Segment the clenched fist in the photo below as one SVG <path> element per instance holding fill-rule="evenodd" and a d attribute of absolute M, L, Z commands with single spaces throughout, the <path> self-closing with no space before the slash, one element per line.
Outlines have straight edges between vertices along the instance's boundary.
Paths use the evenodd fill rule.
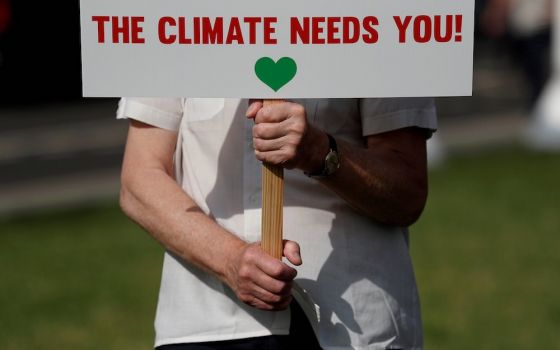
<path fill-rule="evenodd" d="M 235 255 L 232 261 L 229 263 L 226 275 L 226 282 L 233 290 L 238 298 L 245 303 L 262 310 L 282 310 L 288 307 L 292 299 L 291 290 L 293 281 L 297 274 L 295 269 L 265 253 L 260 247 L 259 243 L 248 244 Z M 300 254 L 300 247 L 296 242 L 284 240 L 284 244 L 283 255 L 287 258 L 289 262 L 295 265 L 302 265 L 302 260 Z"/>
<path fill-rule="evenodd" d="M 262 100 L 252 100 L 247 111 L 247 117 L 254 119 L 255 123 L 253 130 L 253 145 L 255 149 L 255 154 L 258 160 L 290 169 L 296 168 L 309 173 L 322 169 L 324 159 L 329 149 L 327 135 L 307 122 L 306 110 L 301 104 L 286 102 L 263 106 Z"/>

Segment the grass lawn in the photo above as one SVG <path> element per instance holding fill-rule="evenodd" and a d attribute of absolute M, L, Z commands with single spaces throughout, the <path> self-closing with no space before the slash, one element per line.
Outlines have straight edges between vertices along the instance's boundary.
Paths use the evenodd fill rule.
<path fill-rule="evenodd" d="M 458 156 L 443 167 L 431 172 L 429 202 L 423 217 L 412 229 L 411 246 L 422 300 L 426 349 L 560 349 L 560 339 L 556 334 L 560 327 L 560 189 L 560 155 L 534 154 L 514 148 L 481 154 Z M 145 234 L 121 214 L 116 204 L 92 208 L 43 214 L 0 222 L 0 348 L 5 350 L 24 349 L 120 349 L 150 349 L 153 341 L 152 328 L 163 250 Z"/>
<path fill-rule="evenodd" d="M 2 281 L 0 292 L 0 348 L 6 350 L 56 349 L 61 350 L 96 349 L 150 349 L 153 342 L 153 322 L 162 258 L 162 250 L 156 243 L 121 214 L 116 205 L 29 217 L 0 224 L 0 274 Z"/>
<path fill-rule="evenodd" d="M 474 156 L 464 156 L 451 161 L 445 167 L 430 173 L 430 196 L 424 216 L 412 229 L 411 245 L 422 301 L 426 349 L 560 349 L 560 274 L 560 155 L 533 154 L 517 149 L 510 149 Z"/>

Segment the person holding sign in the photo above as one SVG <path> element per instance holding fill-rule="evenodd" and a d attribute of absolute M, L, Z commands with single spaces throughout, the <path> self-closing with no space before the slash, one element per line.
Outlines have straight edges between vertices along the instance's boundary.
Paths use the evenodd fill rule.
<path fill-rule="evenodd" d="M 432 98 L 307 99 L 287 101 L 265 106 L 260 100 L 177 98 L 122 98 L 117 117 L 131 119 L 122 172 L 121 206 L 125 213 L 145 229 L 166 248 L 156 320 L 156 348 L 165 349 L 422 349 L 422 334 L 418 297 L 408 246 L 408 227 L 418 219 L 425 204 L 427 193 L 426 140 L 437 127 L 434 103 Z M 284 262 L 269 257 L 260 247 L 260 160 L 285 167 L 284 251 Z"/>

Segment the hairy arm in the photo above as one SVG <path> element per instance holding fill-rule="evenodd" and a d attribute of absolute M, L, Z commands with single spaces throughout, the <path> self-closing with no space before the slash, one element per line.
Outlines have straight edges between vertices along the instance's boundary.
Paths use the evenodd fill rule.
<path fill-rule="evenodd" d="M 417 220 L 422 212 L 426 202 L 427 194 L 427 183 L 425 131 L 415 128 L 406 128 L 373 136 L 367 137 L 366 147 L 355 146 L 339 140 L 338 145 L 342 160 L 340 169 L 330 177 L 320 180 L 323 184 L 335 192 L 360 212 L 385 224 L 401 226 L 409 226 Z"/>
<path fill-rule="evenodd" d="M 297 273 L 294 269 L 264 253 L 257 244 L 248 244 L 216 223 L 213 219 L 203 213 L 190 196 L 186 194 L 173 178 L 173 156 L 177 139 L 176 133 L 131 120 L 122 169 L 120 203 L 121 207 L 127 215 L 145 229 L 166 248 L 183 260 L 212 274 L 230 286 L 241 300 L 250 305 L 267 310 L 274 310 L 286 308 L 291 300 L 291 282 Z M 284 253 L 291 262 L 300 265 L 299 248 L 295 242 L 286 242 Z"/>

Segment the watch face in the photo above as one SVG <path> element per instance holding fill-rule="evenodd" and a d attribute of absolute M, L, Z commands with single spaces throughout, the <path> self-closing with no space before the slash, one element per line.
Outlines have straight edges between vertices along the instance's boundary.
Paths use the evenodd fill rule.
<path fill-rule="evenodd" d="M 327 175 L 329 175 L 335 172 L 340 166 L 340 161 L 338 153 L 334 151 L 331 151 L 327 156 L 325 160 L 325 166 Z"/>

